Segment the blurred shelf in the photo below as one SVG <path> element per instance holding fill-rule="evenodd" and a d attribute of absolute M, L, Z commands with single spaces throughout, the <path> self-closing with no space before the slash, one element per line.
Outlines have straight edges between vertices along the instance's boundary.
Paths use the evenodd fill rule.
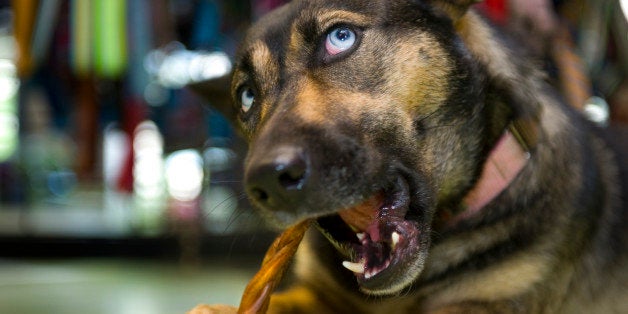
<path fill-rule="evenodd" d="M 144 237 L 131 236 L 120 238 L 51 237 L 31 236 L 0 236 L 0 258 L 51 258 L 74 257 L 124 257 L 178 259 L 181 255 L 184 247 L 194 246 L 194 258 L 210 257 L 213 259 L 228 256 L 249 256 L 257 258 L 261 258 L 272 242 L 276 234 L 268 232 L 263 233 L 228 235 L 221 236 L 215 235 L 205 235 L 191 242 L 183 242 L 181 238 L 176 236 Z"/>

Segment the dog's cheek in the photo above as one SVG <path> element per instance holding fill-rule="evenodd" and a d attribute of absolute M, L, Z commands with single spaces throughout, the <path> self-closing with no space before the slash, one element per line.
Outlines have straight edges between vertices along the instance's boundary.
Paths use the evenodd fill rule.
<path fill-rule="evenodd" d="M 450 94 L 448 88 L 452 66 L 452 62 L 446 52 L 435 39 L 425 33 L 417 32 L 410 39 L 393 43 L 394 54 L 386 62 L 390 69 L 387 82 L 387 89 L 403 106 L 409 115 L 424 114 L 432 112 L 444 103 Z"/>
<path fill-rule="evenodd" d="M 460 94 L 467 91 L 460 87 L 459 79 L 473 77 L 473 68 L 462 64 L 457 55 L 427 33 L 416 32 L 407 40 L 396 42 L 394 57 L 387 61 L 388 66 L 392 68 L 387 84 L 392 98 L 391 102 L 399 105 L 404 109 L 403 117 L 397 116 L 396 120 L 409 125 L 403 129 L 404 134 L 411 134 L 414 144 L 414 160 L 417 170 L 425 174 L 434 185 L 434 189 L 438 192 L 437 203 L 445 203 L 450 199 L 460 196 L 472 183 L 477 171 L 479 156 L 484 146 L 481 135 L 483 131 L 473 105 L 475 94 L 469 94 L 468 98 L 461 100 L 455 98 L 453 93 Z"/>

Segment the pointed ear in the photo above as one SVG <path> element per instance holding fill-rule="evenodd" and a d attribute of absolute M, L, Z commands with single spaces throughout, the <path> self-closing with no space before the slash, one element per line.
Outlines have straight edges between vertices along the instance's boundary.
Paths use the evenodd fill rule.
<path fill-rule="evenodd" d="M 446 14 L 454 21 L 456 21 L 464 15 L 467 11 L 471 5 L 481 2 L 483 0 L 429 0 L 427 1 L 437 8 L 441 10 Z"/>
<path fill-rule="evenodd" d="M 236 113 L 233 106 L 230 92 L 231 74 L 221 76 L 221 77 L 189 84 L 187 87 L 201 97 L 208 101 L 209 106 L 221 112 L 229 121 L 233 121 Z"/>

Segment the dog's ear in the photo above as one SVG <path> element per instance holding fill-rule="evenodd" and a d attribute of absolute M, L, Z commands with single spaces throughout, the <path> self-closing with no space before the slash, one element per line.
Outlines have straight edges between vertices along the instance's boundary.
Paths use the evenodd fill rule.
<path fill-rule="evenodd" d="M 230 92 L 231 77 L 230 73 L 221 77 L 193 83 L 186 86 L 207 101 L 210 107 L 216 109 L 224 115 L 228 119 L 232 121 L 236 113 L 232 103 Z"/>
<path fill-rule="evenodd" d="M 481 2 L 483 0 L 426 0 L 430 3 L 438 9 L 439 9 L 449 16 L 453 21 L 456 21 L 465 14 L 471 5 Z"/>

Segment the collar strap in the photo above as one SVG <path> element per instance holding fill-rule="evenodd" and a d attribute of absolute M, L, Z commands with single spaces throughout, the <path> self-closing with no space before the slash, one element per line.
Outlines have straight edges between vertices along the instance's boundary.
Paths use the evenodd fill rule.
<path fill-rule="evenodd" d="M 463 199 L 463 208 L 462 212 L 455 216 L 449 221 L 448 225 L 453 225 L 474 215 L 487 205 L 509 186 L 528 162 L 531 156 L 530 152 L 535 148 L 537 141 L 537 127 L 535 123 L 528 123 L 523 120 L 516 120 L 508 125 L 506 129 L 496 143 L 484 164 L 481 175 L 476 184 Z"/>

